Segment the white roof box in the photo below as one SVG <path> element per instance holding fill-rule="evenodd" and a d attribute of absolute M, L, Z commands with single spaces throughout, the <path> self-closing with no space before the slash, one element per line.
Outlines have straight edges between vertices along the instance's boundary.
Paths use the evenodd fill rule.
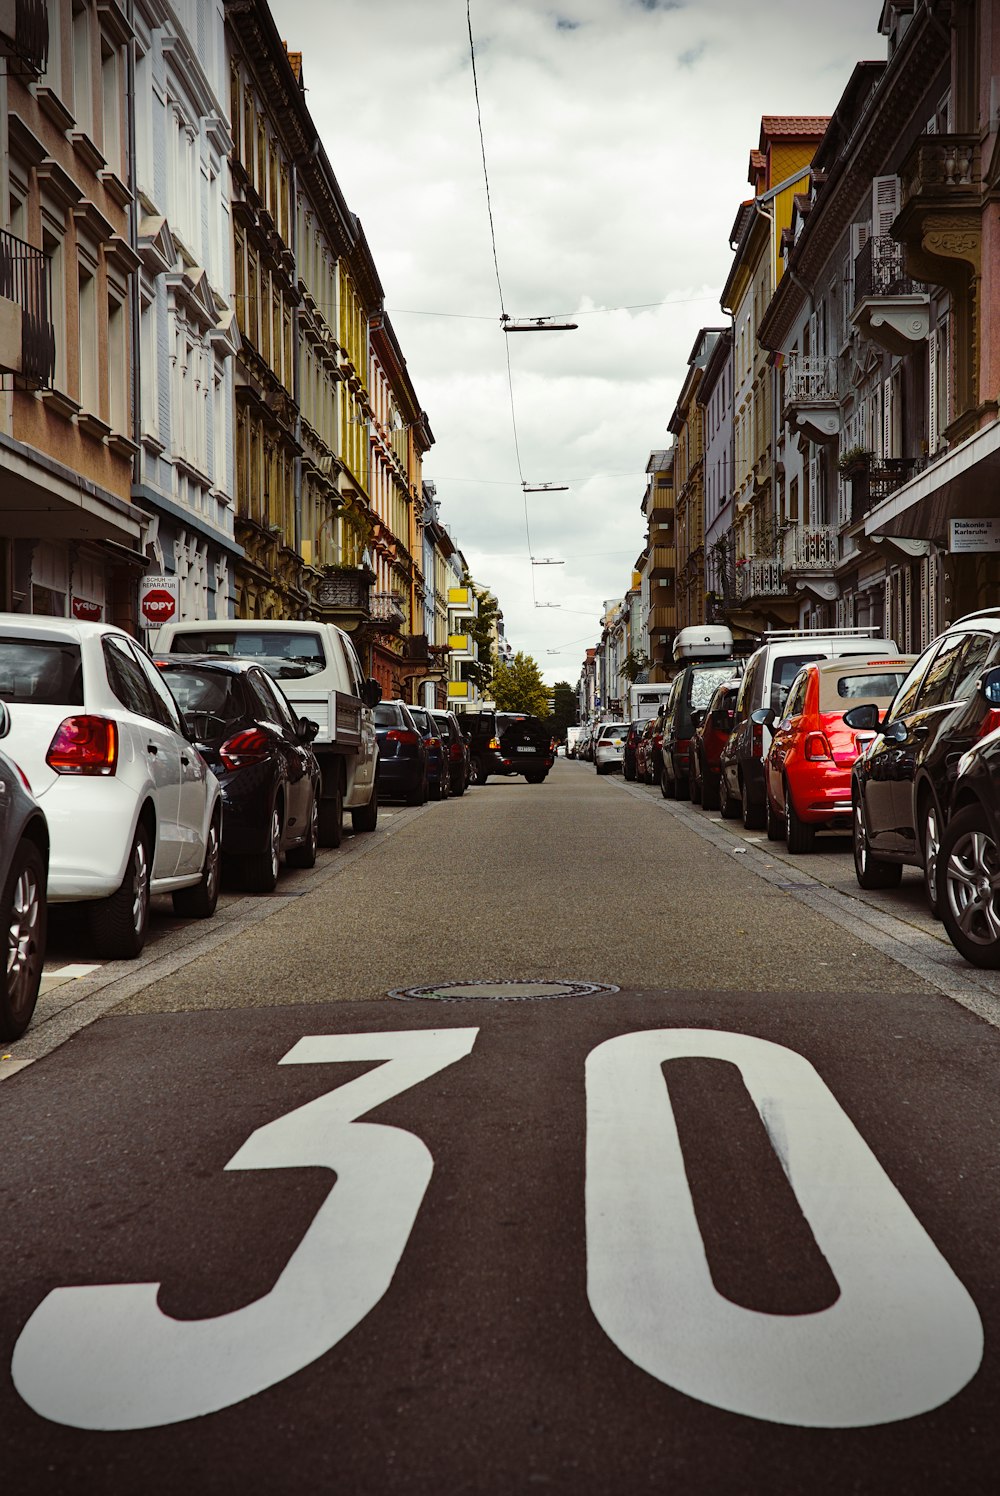
<path fill-rule="evenodd" d="M 730 629 L 723 625 L 702 624 L 683 628 L 676 635 L 673 645 L 673 660 L 681 662 L 731 658 L 733 649 L 733 638 Z"/>

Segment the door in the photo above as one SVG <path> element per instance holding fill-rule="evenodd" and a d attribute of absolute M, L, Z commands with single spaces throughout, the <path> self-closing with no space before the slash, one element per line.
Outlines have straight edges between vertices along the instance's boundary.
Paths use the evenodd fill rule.
<path fill-rule="evenodd" d="M 187 739 L 178 707 L 169 689 L 153 663 L 141 648 L 133 643 L 133 647 L 153 691 L 156 705 L 164 729 L 173 736 L 179 761 L 179 785 L 177 821 L 178 857 L 175 872 L 178 876 L 200 873 L 205 858 L 209 793 L 208 782 L 209 770 L 194 745 Z"/>
<path fill-rule="evenodd" d="M 255 669 L 248 672 L 247 681 L 259 719 L 271 732 L 281 762 L 285 793 L 285 823 L 281 841 L 297 841 L 305 834 L 311 809 L 312 790 L 309 775 L 309 756 L 298 741 L 296 721 L 288 705 L 265 672 Z"/>
<path fill-rule="evenodd" d="M 101 640 L 109 685 L 123 709 L 118 718 L 121 732 L 128 735 L 136 790 L 141 793 L 145 784 L 150 783 L 156 820 L 155 846 L 151 850 L 153 880 L 174 876 L 179 857 L 180 832 L 178 823 L 181 769 L 179 744 L 176 733 L 167 728 L 157 696 L 131 643 L 124 635 L 108 634 Z"/>
<path fill-rule="evenodd" d="M 915 856 L 920 842 L 914 791 L 919 770 L 929 755 L 933 753 L 938 736 L 952 717 L 959 674 L 959 663 L 969 640 L 968 634 L 952 634 L 944 638 L 924 675 L 911 709 L 896 719 L 905 729 L 905 736 L 893 746 L 891 754 L 892 771 L 889 778 L 894 827 L 899 849 Z"/>

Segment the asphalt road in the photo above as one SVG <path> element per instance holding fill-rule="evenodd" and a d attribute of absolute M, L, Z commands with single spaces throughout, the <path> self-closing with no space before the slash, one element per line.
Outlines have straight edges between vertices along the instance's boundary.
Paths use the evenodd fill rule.
<path fill-rule="evenodd" d="M 134 966 L 93 963 L 71 921 L 61 931 L 36 1025 L 0 1064 L 0 1114 L 18 1166 L 5 1172 L 0 1217 L 0 1467 L 12 1492 L 432 1493 L 804 1492 L 994 1492 L 999 1461 L 997 981 L 966 968 L 923 911 L 915 877 L 896 894 L 858 897 L 842 840 L 800 859 L 653 791 L 561 762 L 544 786 L 493 782 L 458 801 L 395 813 L 306 872 L 285 875 L 275 899 L 228 898 L 214 922 L 189 926 L 160 915 L 149 954 Z"/>

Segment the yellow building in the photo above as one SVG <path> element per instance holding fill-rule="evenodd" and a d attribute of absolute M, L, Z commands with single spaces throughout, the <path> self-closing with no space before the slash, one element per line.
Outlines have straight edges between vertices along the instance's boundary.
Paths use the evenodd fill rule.
<path fill-rule="evenodd" d="M 676 588 L 677 628 L 683 628 L 706 620 L 705 519 L 705 413 L 697 398 L 703 374 L 717 340 L 725 330 L 720 328 L 702 328 L 689 355 L 687 374 L 668 428 L 675 437 L 675 452 L 672 472 L 676 507 Z"/>

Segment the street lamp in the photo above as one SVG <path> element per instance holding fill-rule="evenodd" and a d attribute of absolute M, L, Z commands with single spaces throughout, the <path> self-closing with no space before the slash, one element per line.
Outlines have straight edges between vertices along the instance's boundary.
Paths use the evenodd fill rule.
<path fill-rule="evenodd" d="M 548 492 L 563 491 L 569 491 L 569 485 L 559 485 L 547 482 L 537 485 L 531 485 L 522 481 L 522 489 L 524 493 Z"/>
<path fill-rule="evenodd" d="M 577 330 L 578 324 L 571 322 L 560 322 L 552 317 L 542 317 L 531 319 L 514 319 L 504 312 L 501 317 L 502 328 L 505 333 L 559 331 L 564 330 Z"/>

